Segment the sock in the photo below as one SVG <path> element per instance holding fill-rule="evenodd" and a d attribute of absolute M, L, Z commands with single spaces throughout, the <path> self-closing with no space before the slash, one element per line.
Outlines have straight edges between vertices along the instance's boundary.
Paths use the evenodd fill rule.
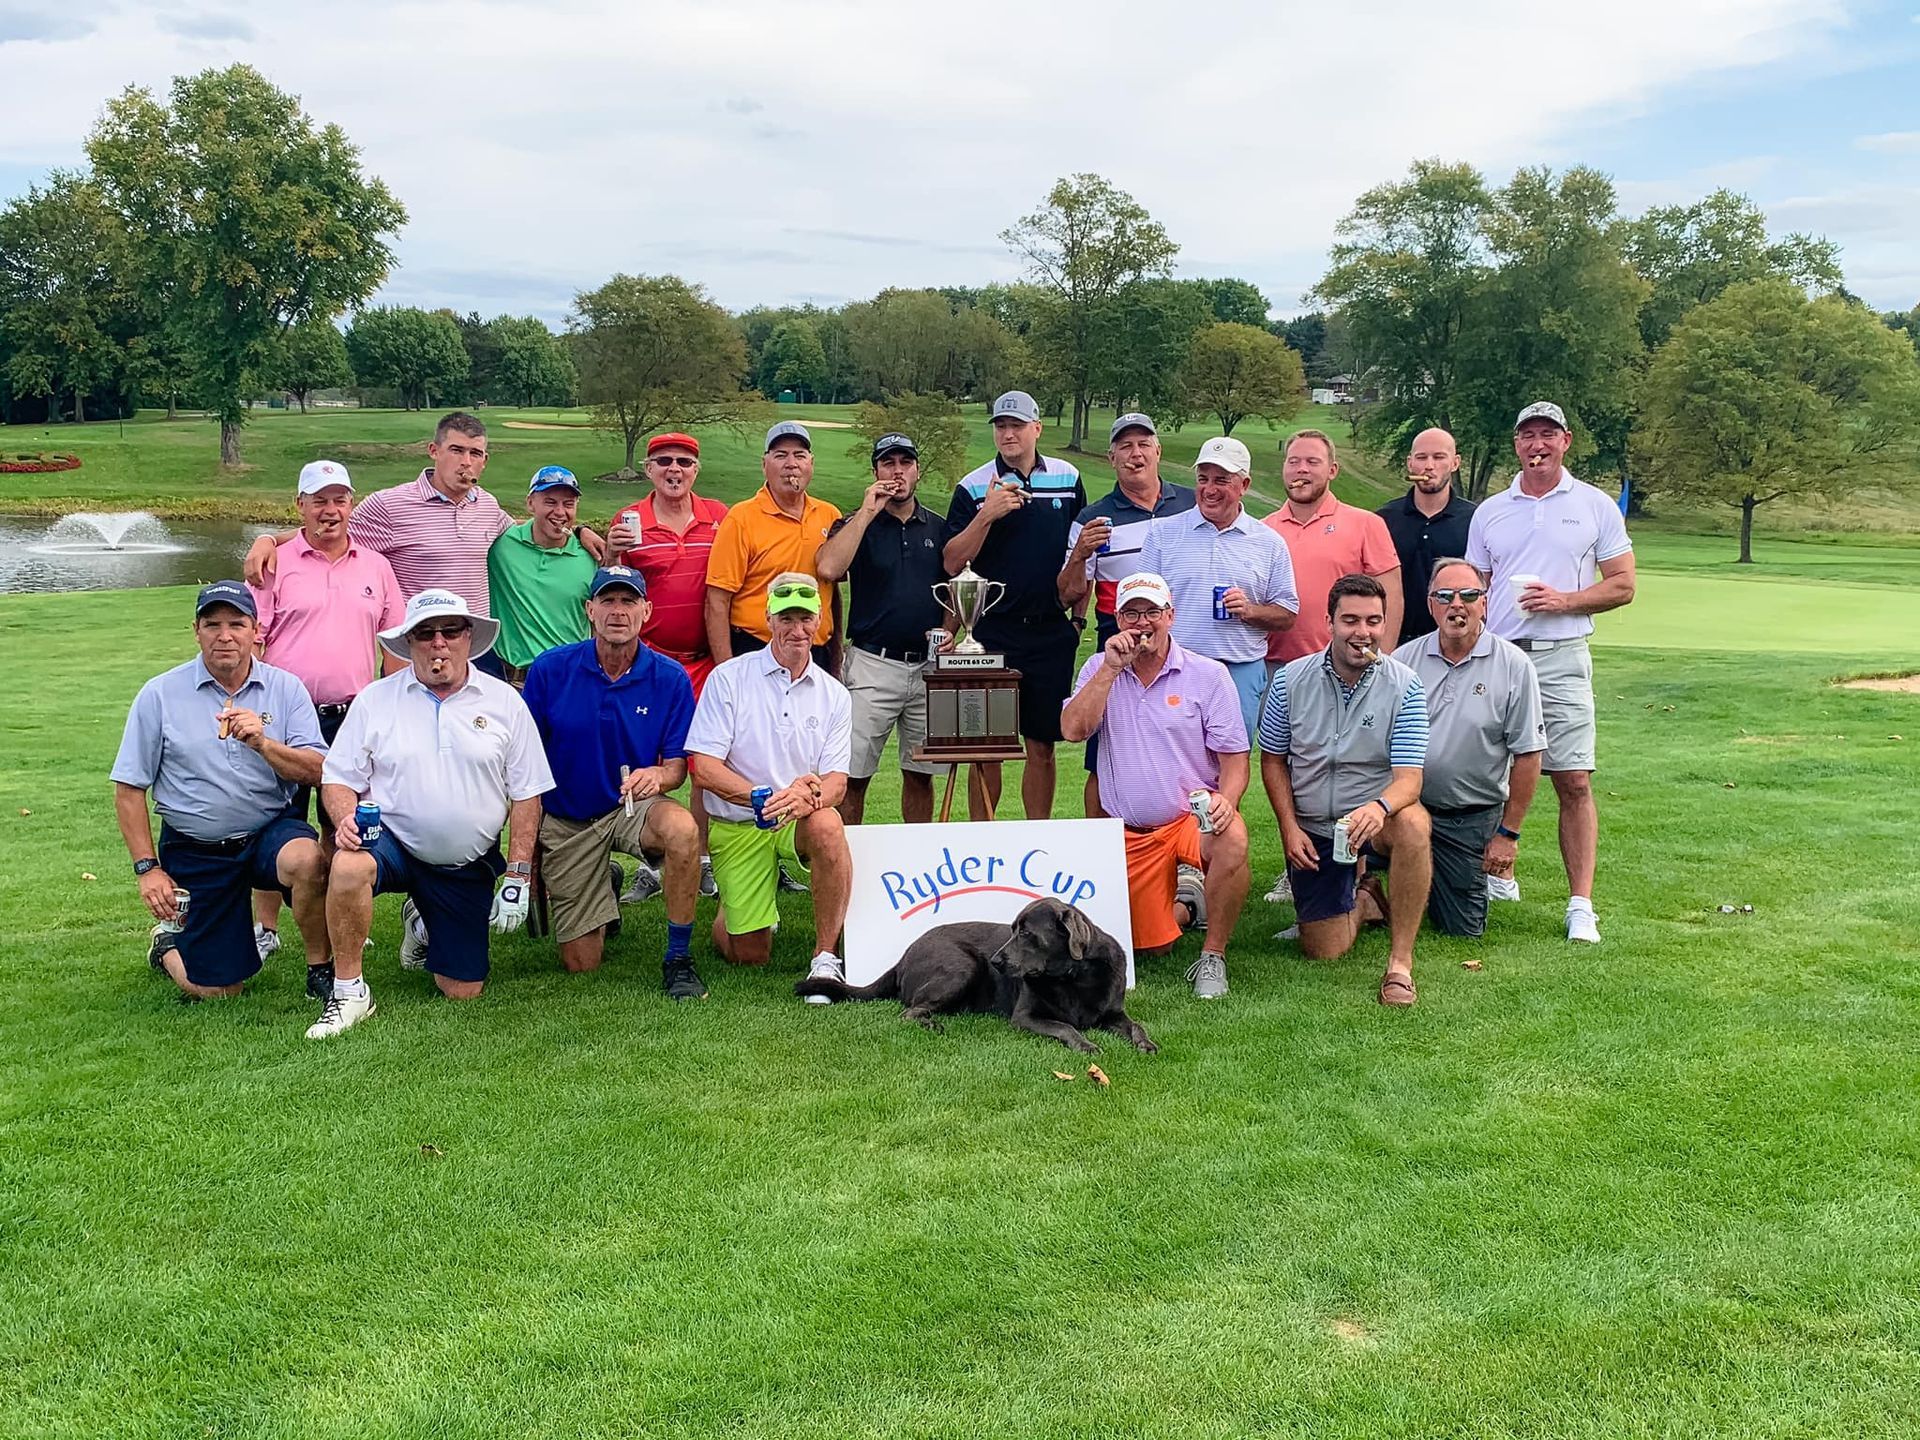
<path fill-rule="evenodd" d="M 1570 896 L 1568 903 L 1568 910 L 1581 910 L 1592 912 L 1593 907 L 1590 898 L 1585 896 Z"/>
<path fill-rule="evenodd" d="M 272 925 L 256 924 L 257 929 L 266 933 L 277 935 L 277 927 Z"/>
<path fill-rule="evenodd" d="M 350 980 L 335 978 L 334 985 L 335 997 L 344 998 L 348 997 L 363 998 L 368 994 L 364 976 Z"/>
<path fill-rule="evenodd" d="M 692 923 L 680 924 L 669 922 L 668 927 L 667 958 L 687 957 L 690 953 Z"/>

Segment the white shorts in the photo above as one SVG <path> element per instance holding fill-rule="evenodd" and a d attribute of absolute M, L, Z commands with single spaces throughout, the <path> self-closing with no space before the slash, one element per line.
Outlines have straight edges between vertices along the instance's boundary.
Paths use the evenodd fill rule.
<path fill-rule="evenodd" d="M 921 666 L 887 659 L 849 644 L 843 650 L 841 679 L 852 700 L 850 779 L 870 779 L 877 771 L 889 734 L 898 726 L 900 767 L 906 771 L 928 774 L 944 774 L 945 767 L 911 759 L 912 751 L 925 745 L 927 733 L 926 689 Z"/>
<path fill-rule="evenodd" d="M 1551 649 L 1527 652 L 1536 670 L 1548 745 L 1541 765 L 1546 772 L 1596 770 L 1596 726 L 1591 653 L 1585 639 L 1564 642 Z"/>

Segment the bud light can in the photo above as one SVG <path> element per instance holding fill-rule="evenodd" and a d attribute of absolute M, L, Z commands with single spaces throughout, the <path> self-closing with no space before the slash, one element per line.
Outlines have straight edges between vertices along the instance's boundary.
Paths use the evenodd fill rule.
<path fill-rule="evenodd" d="M 1211 794 L 1208 790 L 1196 789 L 1189 793 L 1189 807 L 1197 822 L 1200 832 L 1204 834 L 1213 833 L 1210 811 Z"/>
<path fill-rule="evenodd" d="M 1213 591 L 1213 600 L 1212 604 L 1213 618 L 1217 620 L 1228 620 L 1233 618 L 1225 607 L 1225 597 L 1232 586 L 1214 586 Z"/>
<path fill-rule="evenodd" d="M 381 822 L 381 811 L 379 805 L 369 802 L 361 802 L 356 806 L 354 818 L 362 846 L 368 846 L 379 840 L 383 830 Z"/>
<path fill-rule="evenodd" d="M 773 787 L 764 785 L 753 788 L 750 794 L 750 798 L 756 826 L 762 829 L 776 829 L 780 825 L 777 820 L 769 819 L 764 812 L 766 804 L 773 794 Z"/>
<path fill-rule="evenodd" d="M 176 913 L 174 919 L 160 921 L 160 927 L 165 933 L 178 934 L 184 930 L 190 901 L 190 892 L 183 888 L 176 888 L 174 894 Z"/>

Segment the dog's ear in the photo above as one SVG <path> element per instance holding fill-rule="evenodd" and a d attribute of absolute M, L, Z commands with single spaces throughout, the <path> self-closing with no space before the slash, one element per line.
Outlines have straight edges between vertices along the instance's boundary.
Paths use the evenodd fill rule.
<path fill-rule="evenodd" d="M 1084 913 L 1076 907 L 1065 906 L 1063 916 L 1068 954 L 1075 961 L 1085 961 L 1095 954 L 1100 945 L 1100 933 Z"/>

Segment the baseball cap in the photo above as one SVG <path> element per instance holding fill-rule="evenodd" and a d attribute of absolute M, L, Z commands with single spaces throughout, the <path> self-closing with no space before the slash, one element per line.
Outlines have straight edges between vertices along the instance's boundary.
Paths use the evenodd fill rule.
<path fill-rule="evenodd" d="M 197 595 L 194 614 L 196 619 L 207 610 L 218 605 L 228 605 L 251 618 L 257 618 L 257 606 L 253 595 L 246 585 L 239 581 L 228 580 L 212 583 L 202 588 Z"/>
<path fill-rule="evenodd" d="M 1143 429 L 1151 435 L 1157 436 L 1157 429 L 1151 417 L 1141 412 L 1132 412 L 1118 416 L 1111 426 L 1109 438 L 1110 444 L 1117 440 L 1123 431 L 1130 429 Z"/>
<path fill-rule="evenodd" d="M 821 599 L 819 585 L 815 577 L 804 572 L 783 572 L 770 583 L 767 594 L 767 612 L 770 616 L 792 610 L 801 610 L 817 615 L 821 612 Z"/>
<path fill-rule="evenodd" d="M 770 451 L 778 440 L 790 437 L 799 439 L 811 451 L 811 436 L 806 427 L 798 422 L 788 421 L 775 424 L 767 431 L 764 451 Z"/>
<path fill-rule="evenodd" d="M 313 494 L 332 486 L 343 486 L 351 492 L 353 488 L 349 473 L 344 466 L 334 461 L 322 460 L 309 463 L 300 470 L 297 485 L 297 495 Z"/>
<path fill-rule="evenodd" d="M 1040 412 L 1037 403 L 1031 395 L 1017 390 L 1004 393 L 995 400 L 990 410 L 990 421 L 1002 418 L 1014 418 L 1027 423 L 1039 422 Z"/>
<path fill-rule="evenodd" d="M 886 454 L 897 451 L 903 452 L 908 456 L 917 460 L 918 456 L 917 448 L 912 440 L 906 435 L 894 431 L 878 437 L 873 444 L 871 456 L 871 464 L 876 465 Z"/>
<path fill-rule="evenodd" d="M 550 465 L 542 467 L 534 473 L 529 485 L 529 495 L 559 488 L 568 488 L 578 494 L 581 488 L 577 479 L 572 471 L 562 466 Z"/>
<path fill-rule="evenodd" d="M 1522 409 L 1516 419 L 1514 428 L 1517 430 L 1530 419 L 1547 419 L 1563 430 L 1569 430 L 1563 411 L 1556 404 L 1544 401 L 1536 401 Z"/>
<path fill-rule="evenodd" d="M 1135 572 L 1122 579 L 1118 584 L 1115 596 L 1115 609 L 1116 613 L 1126 604 L 1135 599 L 1145 599 L 1162 608 L 1171 608 L 1173 604 L 1170 588 L 1160 575 L 1150 572 Z"/>
<path fill-rule="evenodd" d="M 470 621 L 472 626 L 471 659 L 479 659 L 491 650 L 498 636 L 500 623 L 497 619 L 472 613 L 464 597 L 445 589 L 428 589 L 416 593 L 408 602 L 402 624 L 377 633 L 382 645 L 395 658 L 410 660 L 408 636 L 419 625 L 427 620 L 444 617 L 456 617 Z"/>
<path fill-rule="evenodd" d="M 597 597 L 604 590 L 612 587 L 623 586 L 629 588 L 642 598 L 648 594 L 644 577 L 637 571 L 629 567 L 616 565 L 602 567 L 596 571 L 589 588 L 589 598 Z"/>
<path fill-rule="evenodd" d="M 1210 439 L 1203 444 L 1193 465 L 1196 471 L 1201 464 L 1215 464 L 1235 474 L 1251 474 L 1251 456 L 1247 446 L 1242 441 L 1223 436 Z"/>
<path fill-rule="evenodd" d="M 668 447 L 680 447 L 688 449 L 697 457 L 700 450 L 699 442 L 691 435 L 679 432 L 667 432 L 654 435 L 647 442 L 646 453 L 649 457 L 657 450 Z"/>

